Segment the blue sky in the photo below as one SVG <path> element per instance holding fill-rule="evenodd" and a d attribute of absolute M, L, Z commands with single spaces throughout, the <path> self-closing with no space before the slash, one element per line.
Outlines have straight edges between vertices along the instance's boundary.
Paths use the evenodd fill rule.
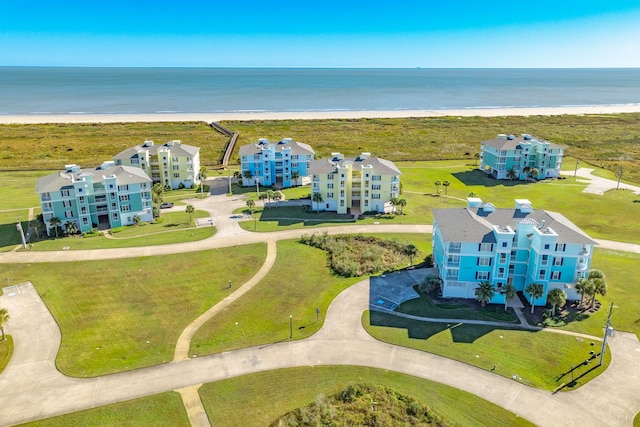
<path fill-rule="evenodd" d="M 386 1 L 334 0 L 260 1 L 238 0 L 199 1 L 94 0 L 90 1 L 4 0 L 0 12 L 0 65 L 109 66 L 298 67 L 640 67 L 640 4 L 636 1 L 481 1 Z"/>

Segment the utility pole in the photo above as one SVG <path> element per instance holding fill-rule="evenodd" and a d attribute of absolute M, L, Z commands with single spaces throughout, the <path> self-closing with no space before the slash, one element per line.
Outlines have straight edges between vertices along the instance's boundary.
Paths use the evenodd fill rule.
<path fill-rule="evenodd" d="M 617 188 L 616 188 L 618 191 L 620 184 L 620 182 L 623 170 L 622 166 L 620 166 L 617 175 L 618 179 L 617 184 Z"/>
<path fill-rule="evenodd" d="M 603 342 L 601 352 L 599 364 L 598 366 L 602 365 L 606 348 L 607 340 L 608 336 L 612 335 L 613 333 L 613 329 L 611 326 L 611 321 L 613 309 L 614 306 L 612 302 L 611 304 L 607 321 L 605 326 Z"/>
<path fill-rule="evenodd" d="M 574 178 L 576 178 L 577 174 L 577 170 L 579 162 L 579 161 L 576 157 L 576 163 L 574 173 Z"/>
<path fill-rule="evenodd" d="M 228 169 L 228 185 L 229 189 L 228 190 L 230 195 L 232 194 L 231 179 L 230 169 Z"/>
<path fill-rule="evenodd" d="M 25 248 L 27 247 L 24 232 L 21 223 L 19 215 L 17 218 L 17 222 L 16 226 L 18 231 L 20 234 L 22 242 L 23 248 L 27 249 Z"/>

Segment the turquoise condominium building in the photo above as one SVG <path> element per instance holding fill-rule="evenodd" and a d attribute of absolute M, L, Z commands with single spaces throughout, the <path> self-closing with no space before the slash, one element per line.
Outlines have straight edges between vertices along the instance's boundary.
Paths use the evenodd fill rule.
<path fill-rule="evenodd" d="M 141 144 L 127 149 L 113 157 L 113 161 L 118 165 L 140 168 L 151 178 L 154 183 L 160 183 L 173 189 L 177 189 L 182 187 L 191 188 L 200 181 L 199 173 L 200 165 L 199 147 L 184 144 L 179 140 L 173 140 L 163 144 L 155 144 L 150 139 Z"/>
<path fill-rule="evenodd" d="M 511 135 L 499 134 L 497 138 L 481 142 L 480 150 L 480 169 L 489 175 L 497 179 L 512 179 L 525 180 L 531 176 L 533 168 L 538 171 L 532 178 L 541 179 L 559 177 L 562 163 L 564 149 L 559 145 L 535 138 L 525 133 L 518 137 Z"/>
<path fill-rule="evenodd" d="M 128 166 L 116 166 L 112 160 L 94 169 L 82 169 L 76 165 L 67 165 L 63 171 L 42 177 L 37 180 L 36 191 L 39 195 L 45 224 L 49 235 L 52 229 L 50 220 L 55 217 L 59 219 L 62 228 L 67 221 L 74 222 L 81 233 L 89 231 L 95 226 L 102 228 L 110 228 L 134 224 L 134 216 L 139 216 L 142 221 L 152 221 L 152 211 L 151 180 L 142 169 Z"/>
<path fill-rule="evenodd" d="M 495 287 L 496 291 L 491 303 L 505 303 L 505 297 L 501 290 L 507 283 L 511 283 L 517 291 L 524 291 L 529 283 L 543 284 L 544 295 L 535 301 L 533 305 L 545 305 L 548 292 L 555 288 L 564 289 L 568 300 L 578 300 L 580 296 L 575 288 L 575 283 L 581 278 L 588 277 L 595 242 L 580 229 L 561 214 L 532 208 L 530 200 L 515 199 L 515 209 L 500 209 L 489 203 L 484 203 L 478 198 L 468 198 L 468 206 L 464 208 L 434 209 L 433 244 L 434 264 L 442 281 L 442 296 L 449 298 L 475 298 L 475 290 L 480 282 L 487 281 Z M 528 302 L 531 297 L 525 292 Z"/>
<path fill-rule="evenodd" d="M 273 144 L 266 139 L 261 139 L 256 143 L 242 146 L 239 151 L 241 162 L 242 186 L 256 185 L 256 182 L 263 186 L 275 186 L 279 188 L 286 188 L 299 185 L 309 184 L 310 180 L 309 173 L 310 162 L 314 159 L 315 152 L 309 145 L 294 141 L 290 138 L 285 138 Z"/>

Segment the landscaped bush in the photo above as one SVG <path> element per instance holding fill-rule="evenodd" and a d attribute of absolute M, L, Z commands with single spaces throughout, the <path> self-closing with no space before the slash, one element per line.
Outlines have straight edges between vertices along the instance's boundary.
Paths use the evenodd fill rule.
<path fill-rule="evenodd" d="M 86 237 L 95 237 L 100 235 L 101 234 L 100 231 L 96 228 L 91 229 L 93 230 L 84 233 L 83 236 Z"/>
<path fill-rule="evenodd" d="M 123 226 L 120 227 L 115 227 L 110 230 L 110 234 L 115 234 L 123 231 L 127 228 Z"/>
<path fill-rule="evenodd" d="M 365 384 L 352 384 L 335 395 L 327 397 L 319 395 L 314 402 L 305 407 L 296 409 L 273 423 L 272 426 L 329 425 L 350 425 L 373 426 L 402 425 L 419 425 L 440 426 L 447 425 L 441 418 L 425 405 L 410 397 L 387 387 Z"/>
<path fill-rule="evenodd" d="M 336 274 L 346 277 L 354 277 L 373 274 L 382 271 L 394 269 L 407 260 L 406 249 L 408 245 L 394 240 L 383 240 L 378 238 L 359 235 L 330 236 L 326 233 L 301 236 L 300 242 L 329 252 L 330 266 Z"/>

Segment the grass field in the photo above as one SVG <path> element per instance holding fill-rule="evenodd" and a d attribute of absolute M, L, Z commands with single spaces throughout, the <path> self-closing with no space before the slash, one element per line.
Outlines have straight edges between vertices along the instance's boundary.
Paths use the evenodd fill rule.
<path fill-rule="evenodd" d="M 0 375 L 6 367 L 13 353 L 13 340 L 11 335 L 5 335 L 5 340 L 0 342 Z"/>
<path fill-rule="evenodd" d="M 336 393 L 351 383 L 359 383 L 364 382 L 386 386 L 410 396 L 430 407 L 434 411 L 444 417 L 449 426 L 508 426 L 531 425 L 529 422 L 497 406 L 471 394 L 438 383 L 384 370 L 360 367 L 340 366 L 319 366 L 278 370 L 254 374 L 204 385 L 199 392 L 212 426 L 266 426 L 287 412 L 310 403 L 320 394 L 329 395 Z"/>
<path fill-rule="evenodd" d="M 517 381 L 530 386 L 552 391 L 565 382 L 569 390 L 579 387 L 604 371 L 610 360 L 610 352 L 605 353 L 605 362 L 602 367 L 591 370 L 597 364 L 597 360 L 591 360 L 586 366 L 584 362 L 591 357 L 590 350 L 599 353 L 599 342 L 594 346 L 590 346 L 590 341 L 570 336 L 545 332 L 536 332 L 509 330 L 492 326 L 460 324 L 433 323 L 401 318 L 390 314 L 372 311 L 363 314 L 363 325 L 372 336 L 379 340 L 436 354 L 488 370 L 495 364 L 497 368 L 493 373 L 509 378 L 516 374 L 520 379 Z M 573 378 L 570 371 L 577 366 L 573 371 Z"/>
<path fill-rule="evenodd" d="M 23 210 L 0 211 L 0 252 L 12 250 L 12 249 L 21 244 L 21 239 L 20 234 L 17 229 L 18 216 L 25 234 L 28 228 L 28 218 L 29 211 L 25 209 Z"/>
<path fill-rule="evenodd" d="M 178 336 L 190 322 L 228 294 L 227 280 L 241 284 L 254 275 L 263 263 L 266 256 L 266 244 L 255 244 L 230 248 L 164 256 L 122 259 L 116 262 L 110 261 L 69 262 L 65 263 L 3 265 L 3 272 L 15 282 L 31 280 L 62 330 L 62 341 L 56 364 L 60 371 L 71 376 L 97 376 L 171 361 Z"/>
<path fill-rule="evenodd" d="M 168 426 L 191 426 L 188 417 L 180 396 L 177 392 L 168 392 L 160 394 L 96 408 L 25 424 L 32 427 L 101 426 Z"/>
<path fill-rule="evenodd" d="M 380 119 L 227 121 L 222 123 L 231 130 L 240 132 L 237 148 L 232 157 L 232 163 L 238 163 L 238 147 L 255 142 L 260 138 L 268 138 L 275 141 L 288 137 L 311 145 L 319 157 L 328 157 L 331 152 L 340 152 L 346 155 L 356 155 L 364 151 L 394 161 L 450 159 L 473 159 L 473 155 L 479 151 L 479 141 L 493 138 L 500 133 L 528 133 L 568 147 L 564 153 L 616 171 L 619 165 L 624 167 L 626 178 L 640 183 L 640 148 L 637 143 L 640 133 L 640 113 L 633 114 L 540 116 L 524 117 L 445 117 Z M 125 149 L 150 138 L 161 144 L 172 139 L 181 139 L 183 143 L 201 147 L 202 164 L 215 166 L 221 157 L 227 138 L 215 132 L 202 122 L 184 122 L 180 123 L 128 123 L 0 125 L 3 140 L 1 145 L 0 170 L 57 169 L 65 164 L 96 165 Z M 47 153 L 44 157 L 37 153 Z"/>

